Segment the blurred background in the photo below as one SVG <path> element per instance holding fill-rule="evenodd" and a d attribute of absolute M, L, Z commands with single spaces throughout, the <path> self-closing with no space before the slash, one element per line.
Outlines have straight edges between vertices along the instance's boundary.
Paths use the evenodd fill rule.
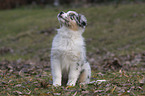
<path fill-rule="evenodd" d="M 85 96 L 90 96 L 105 95 L 109 94 L 114 95 L 132 95 L 130 96 L 139 95 L 144 95 L 145 83 L 145 27 L 145 0 L 0 0 L 0 93 L 2 96 L 11 95 L 40 95 L 45 96 L 49 94 L 50 96 L 59 95 L 65 96 L 79 94 L 88 94 Z M 58 91 L 51 86 L 52 82 L 50 71 L 50 54 L 52 41 L 57 32 L 56 31 L 60 26 L 56 15 L 62 11 L 66 12 L 70 10 L 75 11 L 84 15 L 87 19 L 87 24 L 85 32 L 82 34 L 85 39 L 87 52 L 87 58 L 90 63 L 92 70 L 92 80 L 104 79 L 108 80 L 107 83 L 97 85 L 94 83 L 88 87 L 74 87 L 73 91 L 68 88 L 62 87 Z"/>
<path fill-rule="evenodd" d="M 31 6 L 35 5 L 39 5 L 43 7 L 46 6 L 62 6 L 66 5 L 72 7 L 88 6 L 94 5 L 99 4 L 97 5 L 104 4 L 111 4 L 115 3 L 117 5 L 121 3 L 141 3 L 145 2 L 145 0 L 1 0 L 0 3 L 0 9 L 8 9 L 17 8 L 22 6 L 33 5 Z"/>
<path fill-rule="evenodd" d="M 143 70 L 145 69 L 145 67 L 139 67 L 144 66 L 145 52 L 144 54 L 145 46 L 145 25 L 145 0 L 0 0 L 0 61 L 3 67 L 6 63 L 10 64 L 13 62 L 18 62 L 13 65 L 17 65 L 17 63 L 25 62 L 26 61 L 45 64 L 50 68 L 50 55 L 51 45 L 53 38 L 56 33 L 56 29 L 59 28 L 59 23 L 57 19 L 57 14 L 61 11 L 66 11 L 72 10 L 85 15 L 88 21 L 88 26 L 87 24 L 86 31 L 83 35 L 86 41 L 87 53 L 88 59 L 91 64 L 92 68 L 102 70 L 114 70 L 122 68 L 126 69 L 130 68 L 134 69 L 135 68 Z"/>

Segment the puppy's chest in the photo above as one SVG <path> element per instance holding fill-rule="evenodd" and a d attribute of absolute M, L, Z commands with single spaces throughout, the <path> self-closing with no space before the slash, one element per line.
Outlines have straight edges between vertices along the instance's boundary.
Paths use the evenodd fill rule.
<path fill-rule="evenodd" d="M 78 52 L 82 50 L 83 50 L 84 44 L 83 38 L 81 37 L 68 37 L 62 36 L 58 36 L 54 39 L 56 39 L 55 42 L 54 46 L 55 48 L 56 49 L 63 52 L 67 52 L 71 51 Z"/>

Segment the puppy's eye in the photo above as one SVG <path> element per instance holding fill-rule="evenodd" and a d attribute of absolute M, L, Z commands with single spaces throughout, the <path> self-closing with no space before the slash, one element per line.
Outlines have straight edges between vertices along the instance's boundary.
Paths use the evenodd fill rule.
<path fill-rule="evenodd" d="M 88 25 L 86 23 L 86 22 L 83 21 L 81 24 L 84 26 Z"/>

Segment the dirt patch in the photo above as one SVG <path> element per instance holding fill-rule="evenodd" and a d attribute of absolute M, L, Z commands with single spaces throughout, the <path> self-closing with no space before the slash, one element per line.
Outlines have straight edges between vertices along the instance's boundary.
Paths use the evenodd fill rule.
<path fill-rule="evenodd" d="M 44 61 L 40 62 L 28 61 L 16 60 L 18 61 L 10 61 L 4 60 L 6 61 L 1 61 L 0 64 L 0 70 L 3 71 L 3 74 L 1 72 L 1 75 L 7 74 L 8 75 L 9 73 L 9 75 L 14 73 L 20 75 L 24 73 L 26 73 L 28 75 L 32 75 L 37 74 L 41 75 L 42 72 L 46 71 L 50 71 L 50 63 L 48 62 L 42 62 Z"/>
<path fill-rule="evenodd" d="M 53 34 L 55 31 L 55 29 L 53 28 L 47 28 L 49 29 L 45 29 L 38 32 L 38 33 L 42 34 L 47 35 Z"/>
<path fill-rule="evenodd" d="M 132 53 L 131 55 L 115 56 L 115 54 L 108 52 L 107 51 L 105 55 L 103 55 L 103 56 L 92 53 L 89 53 L 88 60 L 89 61 L 91 65 L 93 70 L 97 70 L 110 71 L 114 71 L 122 69 L 129 71 L 133 71 L 137 70 L 135 71 L 140 70 L 140 71 L 143 70 L 141 71 L 145 70 L 145 52 L 139 53 Z"/>
<path fill-rule="evenodd" d="M 7 53 L 13 53 L 14 51 L 12 48 L 8 47 L 1 47 L 0 50 L 0 55 L 3 55 Z"/>
<path fill-rule="evenodd" d="M 102 56 L 91 55 L 89 59 L 87 60 L 90 62 L 92 69 L 92 70 L 105 71 L 117 71 L 121 69 L 128 71 L 143 70 L 141 71 L 145 70 L 145 52 L 141 53 L 134 53 L 130 55 L 120 56 L 116 56 L 111 53 L 107 53 L 106 55 Z M 26 73 L 31 75 L 32 74 L 40 74 L 40 76 L 43 71 L 50 71 L 50 60 L 40 59 L 40 61 L 35 62 L 31 60 L 27 60 L 27 61 L 24 60 L 10 61 L 5 60 L 0 62 L 0 70 L 5 70 L 6 72 L 13 73 L 20 73 L 18 72 Z M 45 56 L 44 57 L 45 59 Z"/>

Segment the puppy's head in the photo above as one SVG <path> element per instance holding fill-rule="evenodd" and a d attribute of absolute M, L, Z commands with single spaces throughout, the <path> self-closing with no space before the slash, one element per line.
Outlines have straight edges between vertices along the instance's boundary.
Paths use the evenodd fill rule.
<path fill-rule="evenodd" d="M 77 13 L 73 11 L 69 11 L 66 13 L 62 11 L 62 12 L 59 13 L 57 17 L 58 17 L 59 23 L 60 21 L 61 26 L 65 26 L 72 30 L 76 30 L 75 31 L 79 29 L 80 28 L 85 28 L 86 24 L 87 26 L 87 21 L 84 15 L 80 14 Z"/>

